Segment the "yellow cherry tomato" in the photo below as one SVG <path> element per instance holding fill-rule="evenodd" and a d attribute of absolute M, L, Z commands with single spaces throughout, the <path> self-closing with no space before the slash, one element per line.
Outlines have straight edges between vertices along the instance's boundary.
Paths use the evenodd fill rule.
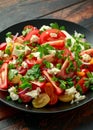
<path fill-rule="evenodd" d="M 73 100 L 74 98 L 74 94 L 63 94 L 65 95 L 61 95 L 58 97 L 60 101 L 65 102 L 69 102 Z"/>
<path fill-rule="evenodd" d="M 41 93 L 43 94 L 40 94 L 37 98 L 33 99 L 32 104 L 34 108 L 41 108 L 45 106 L 49 103 L 50 99 L 50 97 L 45 93 Z"/>

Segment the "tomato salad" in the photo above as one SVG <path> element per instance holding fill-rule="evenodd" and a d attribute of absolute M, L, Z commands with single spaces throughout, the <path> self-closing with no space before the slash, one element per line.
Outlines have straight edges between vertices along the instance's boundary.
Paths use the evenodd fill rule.
<path fill-rule="evenodd" d="M 9 95 L 6 98 L 13 101 L 26 104 L 28 103 L 32 105 L 33 107 L 37 108 L 41 108 L 46 106 L 47 105 L 53 106 L 57 104 L 59 102 L 68 102 L 72 103 L 76 102 L 77 103 L 80 101 L 85 99 L 86 97 L 85 95 L 88 91 L 93 90 L 93 50 L 90 45 L 86 40 L 84 35 L 75 31 L 71 36 L 66 30 L 64 26 L 60 26 L 56 23 L 51 23 L 49 26 L 45 25 L 38 29 L 38 28 L 31 25 L 28 25 L 23 28 L 21 35 L 20 36 L 18 32 L 15 36 L 10 32 L 7 33 L 5 38 L 5 42 L 1 43 L 0 46 L 0 91 L 8 91 Z"/>

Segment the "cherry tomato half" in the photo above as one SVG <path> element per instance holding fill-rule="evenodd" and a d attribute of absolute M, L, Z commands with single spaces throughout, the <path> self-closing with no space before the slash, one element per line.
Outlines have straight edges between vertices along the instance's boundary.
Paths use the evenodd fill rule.
<path fill-rule="evenodd" d="M 7 45 L 6 41 L 5 43 L 1 43 L 0 46 L 0 50 L 5 50 L 5 49 Z"/>
<path fill-rule="evenodd" d="M 49 41 L 52 41 L 60 39 L 63 40 L 67 37 L 66 36 L 64 33 L 57 29 L 51 29 L 44 31 L 40 36 L 40 43 L 42 44 Z"/>

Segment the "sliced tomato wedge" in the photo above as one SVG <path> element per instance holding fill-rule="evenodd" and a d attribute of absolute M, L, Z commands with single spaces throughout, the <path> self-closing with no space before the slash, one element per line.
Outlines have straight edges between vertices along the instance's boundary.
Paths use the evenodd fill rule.
<path fill-rule="evenodd" d="M 45 69 L 44 71 L 43 69 L 43 73 L 51 84 L 52 84 L 55 89 L 57 95 L 59 95 L 65 91 L 63 90 L 59 87 L 55 84 L 57 83 L 55 83 Z"/>
<path fill-rule="evenodd" d="M 53 85 L 49 82 L 47 84 L 46 82 L 44 89 L 46 94 L 47 92 L 48 96 L 49 94 L 50 100 L 49 104 L 52 105 L 56 104 L 58 100 L 58 96 L 54 93 L 54 89 Z"/>
<path fill-rule="evenodd" d="M 87 92 L 88 91 L 88 87 L 86 87 L 84 83 L 85 83 L 85 79 L 86 77 L 85 76 L 81 78 L 76 85 L 76 88 L 78 84 L 81 88 L 83 94 Z"/>
<path fill-rule="evenodd" d="M 29 41 L 32 36 L 32 35 L 36 35 L 39 36 L 40 34 L 39 35 L 39 30 L 37 29 L 33 30 L 32 30 L 25 36 L 24 41 Z"/>
<path fill-rule="evenodd" d="M 38 87 L 42 88 L 41 89 L 42 91 L 45 85 L 45 82 L 33 81 L 31 81 L 33 87 L 32 88 L 32 89 L 36 89 Z"/>
<path fill-rule="evenodd" d="M 25 94 L 19 94 L 19 96 L 22 101 L 22 102 L 26 103 L 31 101 L 32 97 Z"/>
<path fill-rule="evenodd" d="M 58 40 L 59 39 L 63 40 L 67 37 L 66 36 L 64 33 L 57 29 L 51 29 L 44 31 L 40 36 L 40 43 L 42 44 L 47 42 L 50 41 Z"/>
<path fill-rule="evenodd" d="M 5 90 L 8 88 L 8 77 L 7 79 L 8 75 L 8 64 L 7 63 L 3 63 L 3 64 L 0 70 L 0 89 Z"/>
<path fill-rule="evenodd" d="M 62 48 L 66 45 L 65 44 L 64 40 L 54 40 L 56 41 L 52 41 L 46 42 L 46 44 L 48 44 L 52 46 L 57 49 L 64 49 Z M 44 43 L 44 44 L 45 44 L 45 43 Z"/>
<path fill-rule="evenodd" d="M 27 70 L 27 68 L 24 68 L 21 66 L 17 68 L 19 74 L 24 75 L 26 74 Z"/>
<path fill-rule="evenodd" d="M 26 59 L 25 62 L 27 63 L 28 67 L 29 68 L 30 68 L 36 64 L 41 64 L 42 63 L 42 59 L 39 59 L 39 60 L 32 58 L 34 59 L 29 60 L 31 59 Z"/>
<path fill-rule="evenodd" d="M 0 46 L 0 50 L 5 50 L 5 49 L 7 45 L 7 43 L 5 42 L 3 43 L 1 43 Z"/>

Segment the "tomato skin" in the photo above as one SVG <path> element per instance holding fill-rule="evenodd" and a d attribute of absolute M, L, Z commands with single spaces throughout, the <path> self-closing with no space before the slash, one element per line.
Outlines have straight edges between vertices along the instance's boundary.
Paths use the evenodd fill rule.
<path fill-rule="evenodd" d="M 38 86 L 40 88 L 43 93 L 44 90 L 45 82 L 33 81 L 31 81 L 32 85 L 32 89 L 35 90 Z"/>
<path fill-rule="evenodd" d="M 65 44 L 63 40 L 56 40 L 54 41 L 46 42 L 45 45 L 47 43 L 48 44 L 54 47 L 54 48 L 62 50 L 65 45 Z"/>
<path fill-rule="evenodd" d="M 42 62 L 41 58 L 40 60 L 39 60 L 32 58 L 34 59 L 29 60 L 31 59 L 26 59 L 25 62 L 27 63 L 28 67 L 29 68 L 30 68 L 36 64 L 41 64 Z"/>
<path fill-rule="evenodd" d="M 44 31 L 40 36 L 40 43 L 42 44 L 49 41 L 52 41 L 60 39 L 64 40 L 66 37 L 66 35 L 64 33 L 57 29 L 51 29 Z M 50 33 L 51 34 L 52 33 L 56 33 L 57 35 L 57 37 L 51 37 Z"/>
<path fill-rule="evenodd" d="M 58 100 L 58 97 L 55 93 L 53 85 L 49 82 L 47 84 L 46 82 L 44 89 L 46 94 L 47 92 L 48 96 L 49 94 L 50 100 L 49 104 L 52 105 L 56 104 Z"/>
<path fill-rule="evenodd" d="M 32 98 L 30 98 L 32 97 L 25 94 L 19 94 L 20 99 L 21 97 L 22 102 L 26 103 L 31 101 Z"/>
<path fill-rule="evenodd" d="M 36 35 L 39 36 L 39 31 L 40 30 L 36 29 L 31 31 L 25 36 L 24 41 L 29 41 L 32 36 L 32 35 Z"/>
<path fill-rule="evenodd" d="M 0 50 L 5 50 L 5 49 L 7 45 L 7 43 L 5 42 L 3 43 L 1 43 L 0 46 Z"/>
<path fill-rule="evenodd" d="M 8 64 L 7 63 L 3 63 L 3 64 L 0 70 L 0 89 L 4 90 L 8 89 L 8 77 L 7 79 L 8 75 Z"/>
<path fill-rule="evenodd" d="M 85 78 L 85 76 L 81 78 L 76 85 L 76 86 L 79 85 L 81 87 L 82 91 L 83 94 L 87 92 L 88 91 L 88 87 L 87 87 L 84 85 L 85 81 L 86 76 Z"/>
<path fill-rule="evenodd" d="M 19 68 L 17 68 L 19 74 L 24 75 L 26 74 L 27 70 L 27 68 L 23 68 L 21 65 Z"/>
<path fill-rule="evenodd" d="M 29 29 L 33 30 L 37 27 L 35 27 L 31 25 L 27 25 L 24 27 L 24 31 L 25 29 Z"/>

